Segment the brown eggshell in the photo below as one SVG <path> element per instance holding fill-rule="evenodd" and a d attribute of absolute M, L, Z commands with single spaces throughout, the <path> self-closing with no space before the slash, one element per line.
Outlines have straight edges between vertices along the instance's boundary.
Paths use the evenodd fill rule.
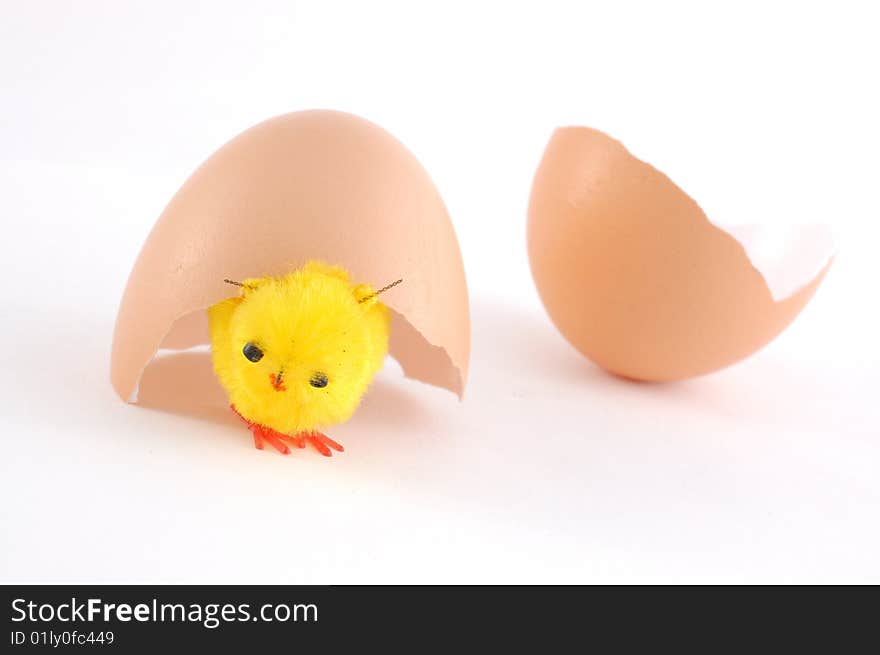
<path fill-rule="evenodd" d="M 469 308 L 464 270 L 456 236 L 440 195 L 417 160 L 402 144 L 373 123 L 345 113 L 315 110 L 288 114 L 265 121 L 234 138 L 201 165 L 172 199 L 145 242 L 131 274 L 118 313 L 111 358 L 111 381 L 121 398 L 133 401 L 141 374 L 159 348 L 182 349 L 208 342 L 206 307 L 237 292 L 222 280 L 285 273 L 314 258 L 345 266 L 356 280 L 380 287 L 401 277 L 405 281 L 380 297 L 392 311 L 390 351 L 408 376 L 462 394 L 469 367 Z"/>
<path fill-rule="evenodd" d="M 761 273 L 751 263 L 739 241 L 710 222 L 699 206 L 664 174 L 630 154 L 621 143 L 596 130 L 581 126 L 556 129 L 548 145 L 534 179 L 528 215 L 528 250 L 533 276 L 545 307 L 559 330 L 584 355 L 614 374 L 641 380 L 658 381 L 681 379 L 714 371 L 750 355 L 780 333 L 796 316 L 812 296 L 831 262 L 790 296 L 775 302 Z"/>

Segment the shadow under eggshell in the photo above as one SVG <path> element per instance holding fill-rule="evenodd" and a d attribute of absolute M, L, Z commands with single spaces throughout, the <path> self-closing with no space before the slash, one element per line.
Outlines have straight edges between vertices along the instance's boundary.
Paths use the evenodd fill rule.
<path fill-rule="evenodd" d="M 625 377 L 649 381 L 675 380 L 709 373 L 747 357 L 779 334 L 808 302 L 830 266 L 828 259 L 817 274 L 784 300 L 774 300 L 763 276 L 751 263 L 740 241 L 710 222 L 698 204 L 661 172 L 630 154 L 622 144 L 599 131 L 584 127 L 568 127 L 555 130 L 534 178 L 528 216 L 528 251 L 534 280 L 549 315 L 567 340 L 590 359 L 609 371 Z"/>
<path fill-rule="evenodd" d="M 382 295 L 382 300 L 392 311 L 390 350 L 408 376 L 448 389 L 461 396 L 467 378 L 470 342 L 469 306 L 464 270 L 456 235 L 438 191 L 416 158 L 387 132 L 362 118 L 334 111 L 314 110 L 283 115 L 256 125 L 225 145 L 196 170 L 167 206 L 145 242 L 131 274 L 118 313 L 111 357 L 111 382 L 124 400 L 134 400 L 140 375 L 159 348 L 182 349 L 209 342 L 205 308 L 235 293 L 223 280 L 286 273 L 313 258 L 344 266 L 356 281 L 380 287 L 401 277 L 405 281 Z"/>

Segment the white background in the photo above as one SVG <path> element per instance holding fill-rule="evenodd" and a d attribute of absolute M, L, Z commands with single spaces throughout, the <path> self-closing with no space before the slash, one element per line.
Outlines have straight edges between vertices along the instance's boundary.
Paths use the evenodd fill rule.
<path fill-rule="evenodd" d="M 0 582 L 880 582 L 880 409 L 878 168 L 880 160 L 877 20 L 870 3 L 561 3 L 25 2 L 2 1 L 0 19 L 0 257 L 4 285 L 0 331 Z M 400 138 L 424 164 L 444 196 L 460 239 L 472 296 L 473 352 L 470 381 L 463 403 L 447 392 L 404 379 L 390 361 L 353 420 L 331 432 L 348 450 L 332 460 L 301 451 L 287 458 L 253 449 L 248 432 L 226 414 L 211 419 L 123 404 L 108 385 L 109 351 L 117 304 L 139 247 L 167 201 L 197 165 L 225 141 L 254 123 L 279 113 L 317 107 L 344 109 L 373 120 Z M 526 265 L 524 224 L 531 178 L 552 129 L 566 123 L 602 128 L 670 175 L 719 222 L 828 222 L 838 237 L 839 256 L 811 304 L 781 337 L 746 362 L 711 376 L 671 385 L 637 385 L 610 377 L 582 358 L 556 333 L 540 305 Z"/>

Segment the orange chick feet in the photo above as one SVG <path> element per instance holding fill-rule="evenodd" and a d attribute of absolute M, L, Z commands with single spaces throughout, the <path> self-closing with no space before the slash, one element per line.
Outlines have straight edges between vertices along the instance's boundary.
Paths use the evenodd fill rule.
<path fill-rule="evenodd" d="M 332 456 L 331 448 L 339 452 L 344 452 L 344 447 L 321 432 L 314 431 L 309 433 L 301 433 L 300 438 L 312 444 L 314 448 L 323 455 L 328 457 Z"/>
<path fill-rule="evenodd" d="M 233 411 L 246 423 L 253 435 L 255 448 L 264 450 L 266 442 L 283 455 L 289 455 L 291 446 L 302 449 L 309 443 L 320 453 L 327 457 L 332 456 L 332 449 L 338 452 L 344 452 L 344 447 L 321 432 L 313 431 L 307 431 L 292 435 L 281 433 L 269 427 L 253 423 L 241 415 L 233 406 Z"/>
<path fill-rule="evenodd" d="M 286 455 L 290 453 L 289 445 L 302 449 L 309 443 L 319 452 L 326 457 L 332 456 L 331 448 L 339 452 L 343 452 L 345 447 L 319 432 L 305 432 L 294 435 L 284 434 L 263 426 L 252 425 L 250 429 L 253 433 L 256 449 L 263 449 L 266 441 L 282 454 Z"/>

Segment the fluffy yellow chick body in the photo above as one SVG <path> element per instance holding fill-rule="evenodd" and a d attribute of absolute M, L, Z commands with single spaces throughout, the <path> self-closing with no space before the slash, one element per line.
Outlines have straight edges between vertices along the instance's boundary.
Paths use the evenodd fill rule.
<path fill-rule="evenodd" d="M 374 375 L 381 367 L 388 349 L 389 311 L 376 297 L 374 290 L 368 285 L 354 285 L 344 269 L 311 261 L 302 268 L 283 276 L 242 280 L 241 295 L 224 300 L 210 307 L 208 313 L 214 369 L 236 412 L 250 424 L 259 448 L 261 435 L 278 447 L 273 438 L 288 436 L 302 440 L 302 436 L 320 435 L 319 430 L 346 421 L 354 412 Z"/>

